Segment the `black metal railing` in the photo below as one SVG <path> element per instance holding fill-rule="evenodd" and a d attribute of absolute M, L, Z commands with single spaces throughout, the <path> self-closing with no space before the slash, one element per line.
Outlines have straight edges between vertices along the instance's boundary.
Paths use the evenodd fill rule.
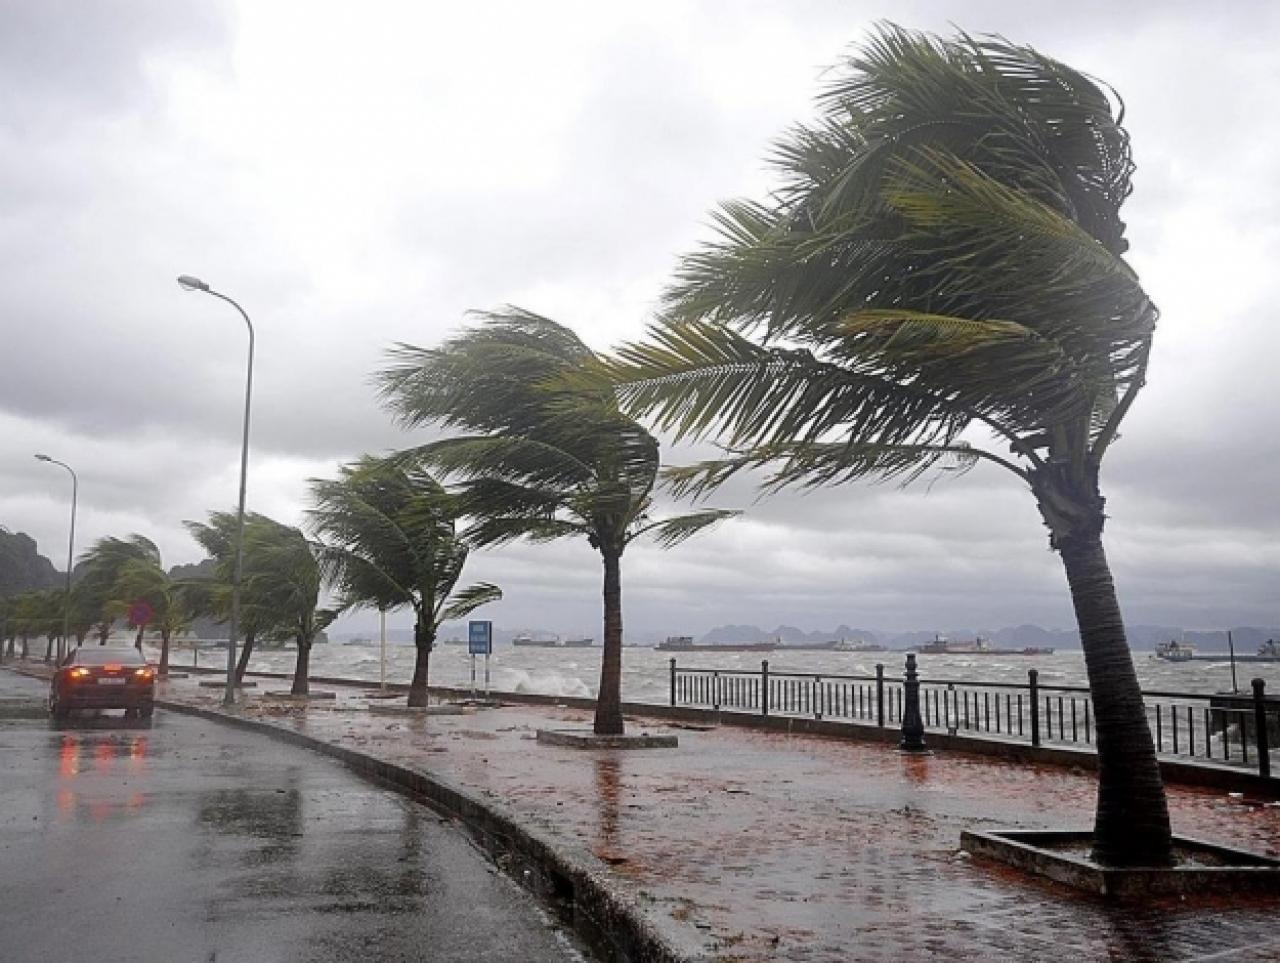
<path fill-rule="evenodd" d="M 884 727 L 901 726 L 908 706 L 907 683 L 886 676 L 881 664 L 873 675 L 773 671 L 765 659 L 758 670 L 679 667 L 674 658 L 670 660 L 670 704 L 724 711 L 833 720 Z M 913 679 L 925 731 L 1026 742 L 1034 746 L 1092 747 L 1096 738 L 1096 717 L 1087 687 L 1041 684 L 1036 669 L 1030 669 L 1025 683 L 940 679 Z M 1143 697 L 1157 752 L 1163 756 L 1257 769 L 1265 777 L 1270 777 L 1270 745 L 1280 733 L 1280 701 L 1266 698 L 1263 680 L 1254 679 L 1251 693 L 1209 694 L 1145 690 Z"/>

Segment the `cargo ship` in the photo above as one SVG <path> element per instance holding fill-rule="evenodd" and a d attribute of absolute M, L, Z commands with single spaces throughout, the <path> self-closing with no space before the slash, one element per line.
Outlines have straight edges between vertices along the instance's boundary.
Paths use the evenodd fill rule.
<path fill-rule="evenodd" d="M 595 643 L 593 638 L 587 637 L 571 638 L 563 640 L 563 646 L 566 647 L 576 648 L 593 647 Z"/>
<path fill-rule="evenodd" d="M 951 641 L 939 635 L 934 641 L 923 645 L 918 650 L 922 654 L 973 655 L 1031 656 L 1053 655 L 1055 650 L 1051 647 L 1036 647 L 1030 646 L 1019 649 L 993 648 L 988 640 L 978 637 L 970 641 Z"/>
<path fill-rule="evenodd" d="M 775 642 L 714 644 L 710 643 L 694 643 L 692 636 L 669 636 L 665 641 L 655 646 L 656 650 L 663 651 L 688 652 L 770 652 L 778 650 L 780 646 Z"/>
<path fill-rule="evenodd" d="M 515 636 L 512 641 L 513 646 L 551 648 L 559 646 L 559 640 L 556 636 L 548 639 L 536 639 L 532 636 L 528 634 L 523 633 Z"/>
<path fill-rule="evenodd" d="M 1273 640 L 1268 640 L 1259 647 L 1257 654 L 1253 655 L 1239 654 L 1233 655 L 1229 652 L 1215 652 L 1197 653 L 1192 645 L 1188 643 L 1174 641 L 1158 644 L 1154 657 L 1171 662 L 1208 661 L 1232 661 L 1248 663 L 1263 662 L 1280 662 L 1280 644 Z"/>

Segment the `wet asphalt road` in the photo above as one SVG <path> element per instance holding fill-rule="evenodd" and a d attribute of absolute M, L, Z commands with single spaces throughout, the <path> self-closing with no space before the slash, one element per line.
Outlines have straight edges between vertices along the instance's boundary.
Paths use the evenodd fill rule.
<path fill-rule="evenodd" d="M 461 831 L 418 803 L 373 786 L 321 756 L 258 736 L 157 710 L 153 723 L 125 722 L 116 712 L 56 729 L 41 719 L 0 719 L 0 958 L 9 963 L 55 960 L 272 963 L 276 961 L 579 961 L 583 959 L 524 890 L 494 868 Z M 45 684 L 0 670 L 0 699 L 44 695 Z"/>

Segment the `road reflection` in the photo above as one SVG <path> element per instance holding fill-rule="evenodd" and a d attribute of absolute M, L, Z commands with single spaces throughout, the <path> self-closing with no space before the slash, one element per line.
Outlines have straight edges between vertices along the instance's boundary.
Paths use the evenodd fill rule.
<path fill-rule="evenodd" d="M 64 732 L 58 748 L 58 779 L 55 791 L 55 802 L 60 821 L 71 822 L 86 820 L 97 823 L 136 815 L 147 805 L 147 793 L 129 787 L 129 778 L 144 775 L 148 770 L 148 736 L 144 734 Z"/>

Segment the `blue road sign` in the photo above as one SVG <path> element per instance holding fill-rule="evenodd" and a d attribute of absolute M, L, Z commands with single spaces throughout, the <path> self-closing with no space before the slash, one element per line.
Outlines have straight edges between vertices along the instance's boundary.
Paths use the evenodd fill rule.
<path fill-rule="evenodd" d="M 468 625 L 468 650 L 470 655 L 490 655 L 492 651 L 492 621 L 470 621 Z"/>

